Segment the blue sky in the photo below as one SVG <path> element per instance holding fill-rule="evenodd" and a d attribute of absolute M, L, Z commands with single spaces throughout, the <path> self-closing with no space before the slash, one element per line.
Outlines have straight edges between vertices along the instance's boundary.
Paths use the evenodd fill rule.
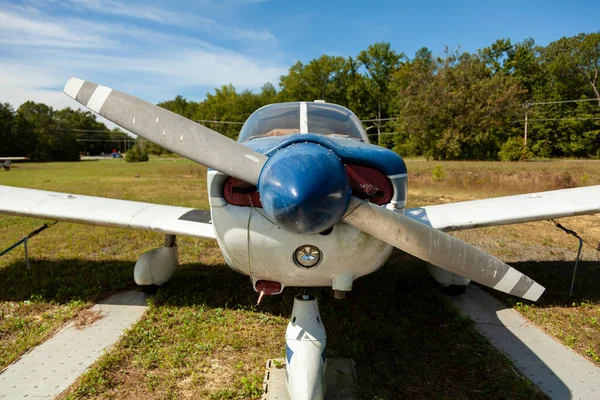
<path fill-rule="evenodd" d="M 87 0 L 25 0 L 14 2 L 0 1 L 0 102 L 9 102 L 15 107 L 28 100 L 44 102 L 58 108 L 77 106 L 60 91 L 70 75 L 100 83 L 153 102 L 171 99 L 180 94 L 190 99 L 202 100 L 207 91 L 232 82 L 237 88 L 255 90 L 268 80 L 277 85 L 278 79 L 297 60 L 308 61 L 323 54 L 353 56 L 373 42 L 389 41 L 395 49 L 412 56 L 417 49 L 426 46 L 439 55 L 446 45 L 472 52 L 491 44 L 495 39 L 508 37 L 515 42 L 532 36 L 538 44 L 544 45 L 561 37 L 600 30 L 600 1 L 439 1 L 366 1 L 200 0 L 191 2 L 147 0 L 143 1 Z"/>

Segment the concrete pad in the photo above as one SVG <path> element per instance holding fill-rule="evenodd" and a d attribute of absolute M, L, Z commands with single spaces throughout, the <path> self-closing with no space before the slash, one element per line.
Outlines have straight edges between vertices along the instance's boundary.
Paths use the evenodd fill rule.
<path fill-rule="evenodd" d="M 553 399 L 600 399 L 600 368 L 548 335 L 516 311 L 508 307 L 477 286 L 470 285 L 462 296 L 448 296 L 464 315 L 468 315 L 476 324 L 476 329 L 491 342 L 491 344 L 509 357 L 517 370 L 527 377 L 545 393 Z"/>
<path fill-rule="evenodd" d="M 354 400 L 358 399 L 357 388 L 356 371 L 354 362 L 350 359 L 338 358 L 328 358 L 327 363 L 327 387 L 325 400 Z M 267 361 L 265 379 L 263 383 L 263 395 L 262 400 L 289 400 L 286 384 L 285 363 L 284 358 L 278 359 L 271 359 Z"/>
<path fill-rule="evenodd" d="M 101 318 L 83 329 L 77 329 L 72 321 L 52 337 L 23 356 L 0 373 L 0 399 L 52 399 L 72 384 L 87 368 L 116 343 L 126 329 L 139 320 L 147 308 L 145 294 L 137 291 L 129 291 L 116 294 L 95 305 L 91 310 L 100 311 Z"/>

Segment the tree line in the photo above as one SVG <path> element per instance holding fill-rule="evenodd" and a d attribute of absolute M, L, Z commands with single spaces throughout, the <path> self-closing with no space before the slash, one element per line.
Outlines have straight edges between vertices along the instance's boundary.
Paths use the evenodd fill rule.
<path fill-rule="evenodd" d="M 74 161 L 79 160 L 81 154 L 93 154 L 110 153 L 113 149 L 124 152 L 133 145 L 134 139 L 118 129 L 109 130 L 103 123 L 97 121 L 95 116 L 91 111 L 74 110 L 70 108 L 55 110 L 46 104 L 29 101 L 24 103 L 15 111 L 9 103 L 0 103 L 0 156 L 26 156 L 35 161 Z"/>
<path fill-rule="evenodd" d="M 205 100 L 196 103 L 179 96 L 158 105 L 205 125 L 231 138 L 237 138 L 241 125 L 252 112 L 268 103 L 318 99 L 346 106 L 364 120 L 371 141 L 392 149 L 404 156 L 424 156 L 431 159 L 514 160 L 536 157 L 600 157 L 600 31 L 560 39 L 545 46 L 536 45 L 532 38 L 514 44 L 508 39 L 499 39 L 489 46 L 472 53 L 448 49 L 437 57 L 427 48 L 420 49 L 411 58 L 386 42 L 374 43 L 353 57 L 323 55 L 306 63 L 299 61 L 292 65 L 286 75 L 280 77 L 278 88 L 268 82 L 257 91 L 239 91 L 232 85 L 225 85 L 207 94 Z M 67 109 L 55 111 L 45 105 L 27 102 L 15 112 L 6 104 L 0 107 L 0 154 L 28 154 L 19 149 L 34 148 L 47 158 L 53 154 L 52 143 L 64 142 L 65 147 L 91 152 L 103 148 L 105 152 L 114 145 L 85 144 L 77 130 L 96 128 L 106 129 L 89 113 Z M 33 130 L 36 146 L 19 148 L 21 141 L 6 141 L 6 132 L 19 132 L 24 129 Z M 163 149 L 152 145 L 150 152 L 161 153 Z"/>

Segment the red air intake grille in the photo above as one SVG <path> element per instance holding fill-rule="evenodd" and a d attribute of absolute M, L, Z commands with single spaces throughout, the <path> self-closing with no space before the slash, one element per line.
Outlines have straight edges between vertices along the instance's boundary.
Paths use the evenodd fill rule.
<path fill-rule="evenodd" d="M 393 188 L 388 179 L 384 174 L 377 170 L 372 168 L 361 166 L 351 165 L 347 165 L 346 168 L 352 190 L 352 195 L 362 199 L 367 199 L 374 204 L 381 205 L 389 203 L 393 195 Z"/>
<path fill-rule="evenodd" d="M 260 200 L 260 196 L 257 190 L 256 186 L 247 183 L 238 179 L 233 178 L 229 178 L 224 185 L 224 196 L 227 202 L 230 204 L 238 206 L 252 206 L 263 208 Z"/>
<path fill-rule="evenodd" d="M 367 199 L 374 204 L 381 205 L 389 203 L 393 195 L 393 188 L 385 175 L 376 169 L 362 166 L 350 165 L 346 165 L 346 169 L 352 191 L 352 195 L 362 199 Z M 224 186 L 224 197 L 229 204 L 240 206 L 253 206 L 258 208 L 262 208 L 259 194 L 255 186 L 234 178 L 228 178 Z"/>

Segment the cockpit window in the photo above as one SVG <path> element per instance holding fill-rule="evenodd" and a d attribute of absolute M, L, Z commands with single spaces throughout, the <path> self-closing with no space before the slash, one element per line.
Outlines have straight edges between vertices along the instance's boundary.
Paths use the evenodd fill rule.
<path fill-rule="evenodd" d="M 240 133 L 240 141 L 247 141 L 258 137 L 281 136 L 293 133 L 298 133 L 300 124 L 300 110 L 299 103 L 282 103 L 265 106 L 254 112 L 245 122 Z"/>
<path fill-rule="evenodd" d="M 359 119 L 349 110 L 338 105 L 328 103 L 294 102 L 274 104 L 263 107 L 252 114 L 245 123 L 240 133 L 239 141 L 243 142 L 257 138 L 288 135 L 296 133 L 309 133 L 347 137 L 362 141 L 368 142 L 366 134 Z"/>
<path fill-rule="evenodd" d="M 366 135 L 361 123 L 355 115 L 347 109 L 343 107 L 331 104 L 321 103 L 307 103 L 308 129 L 308 133 L 317 133 L 325 135 L 331 135 L 348 136 L 356 139 L 363 140 Z"/>

